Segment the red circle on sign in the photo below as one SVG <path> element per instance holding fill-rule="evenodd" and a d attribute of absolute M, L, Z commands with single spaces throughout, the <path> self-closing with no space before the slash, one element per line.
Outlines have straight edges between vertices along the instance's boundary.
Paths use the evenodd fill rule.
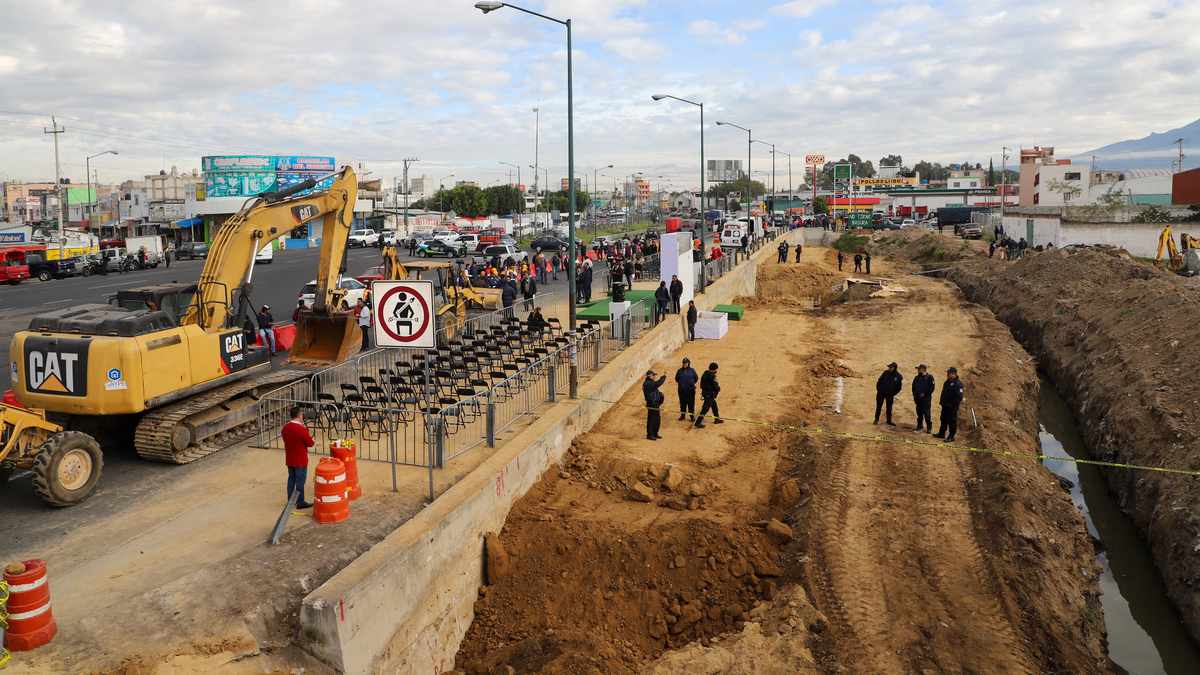
<path fill-rule="evenodd" d="M 427 303 L 422 295 L 409 286 L 396 286 L 387 291 L 378 301 L 376 311 L 380 313 L 378 320 L 383 331 L 390 337 L 400 342 L 412 342 L 421 338 L 428 329 L 432 317 Z M 424 318 L 418 329 L 411 336 L 402 336 L 392 331 L 382 314 L 382 309 L 390 298 L 398 292 L 408 292 L 420 303 Z"/>

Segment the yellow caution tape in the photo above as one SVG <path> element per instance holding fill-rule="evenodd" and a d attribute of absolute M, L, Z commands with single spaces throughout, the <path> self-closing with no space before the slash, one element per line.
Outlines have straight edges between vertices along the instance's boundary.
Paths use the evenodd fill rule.
<path fill-rule="evenodd" d="M 1154 472 L 1193 477 L 1200 477 L 1200 470 L 1132 464 L 1037 453 L 1033 454 L 933 441 L 915 439 L 889 435 L 834 431 L 823 427 L 798 425 L 741 418 L 722 416 L 722 420 L 738 422 L 805 434 L 825 436 L 898 445 L 905 445 L 917 447 L 926 447 L 1041 461 L 1053 461 L 1122 469 Z M 640 408 L 641 406 L 591 397 L 580 397 L 590 400 L 622 406 Z"/>

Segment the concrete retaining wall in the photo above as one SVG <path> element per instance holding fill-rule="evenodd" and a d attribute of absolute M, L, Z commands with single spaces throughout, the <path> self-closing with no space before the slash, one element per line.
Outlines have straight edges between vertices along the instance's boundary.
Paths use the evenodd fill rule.
<path fill-rule="evenodd" d="M 391 672 L 439 674 L 451 669 L 460 644 L 473 618 L 473 604 L 483 580 L 482 540 L 484 533 L 500 531 L 512 506 L 550 466 L 558 463 L 574 437 L 586 432 L 609 408 L 650 366 L 678 348 L 686 338 L 682 316 L 656 326 L 580 387 L 580 399 L 560 402 L 417 515 L 305 598 L 301 610 L 301 645 L 332 668 L 348 673 Z M 769 243 L 746 263 L 715 282 L 695 302 L 702 310 L 756 292 L 757 264 L 775 255 L 775 247 Z M 786 235 L 793 242 L 803 235 L 793 232 Z"/>

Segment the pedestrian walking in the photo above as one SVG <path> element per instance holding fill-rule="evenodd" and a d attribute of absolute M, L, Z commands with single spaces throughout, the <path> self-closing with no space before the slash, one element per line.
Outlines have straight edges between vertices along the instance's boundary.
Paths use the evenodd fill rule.
<path fill-rule="evenodd" d="M 868 250 L 865 254 L 864 258 L 866 274 L 871 274 L 871 255 Z"/>
<path fill-rule="evenodd" d="M 623 270 L 626 281 L 626 285 L 627 289 L 632 289 L 634 277 L 634 264 L 631 256 L 627 256 L 623 264 Z"/>
<path fill-rule="evenodd" d="M 854 272 L 858 273 L 862 273 L 862 258 L 863 258 L 861 254 L 855 254 L 853 261 L 854 261 Z"/>
<path fill-rule="evenodd" d="M 670 294 L 665 282 L 660 281 L 660 285 L 655 291 L 656 308 L 655 309 L 655 324 L 664 319 L 669 310 L 670 300 Z"/>
<path fill-rule="evenodd" d="M 276 354 L 276 342 L 273 327 L 273 317 L 270 311 L 270 306 L 263 304 L 257 315 L 258 327 L 257 333 L 261 340 L 264 347 L 268 347 L 272 357 Z"/>
<path fill-rule="evenodd" d="M 844 255 L 842 251 L 838 250 L 836 255 L 837 261 L 837 265 L 838 271 L 843 271 Z"/>
<path fill-rule="evenodd" d="M 681 310 L 681 298 L 683 291 L 683 286 L 682 282 L 677 275 L 672 275 L 672 280 L 669 287 L 671 302 L 671 312 L 675 314 L 679 314 Z"/>
<path fill-rule="evenodd" d="M 891 362 L 877 380 L 876 389 L 876 404 L 873 424 L 879 424 L 881 409 L 886 405 L 886 425 L 895 426 L 892 419 L 894 398 L 902 389 L 903 376 L 899 373 L 897 363 Z"/>
<path fill-rule="evenodd" d="M 649 370 L 646 374 L 642 387 L 647 411 L 646 430 L 646 440 L 657 440 L 662 438 L 659 434 L 661 423 L 661 409 L 665 401 L 665 396 L 659 389 L 666 380 L 665 374 L 657 379 L 655 371 Z"/>
<path fill-rule="evenodd" d="M 689 300 L 689 306 L 686 314 L 686 318 L 688 330 L 688 337 L 689 341 L 695 341 L 695 326 L 697 322 L 698 314 L 694 301 Z"/>
<path fill-rule="evenodd" d="M 592 289 L 594 276 L 593 271 L 593 266 L 590 260 L 585 260 L 583 268 L 582 291 L 584 303 L 590 303 L 592 294 Z"/>
<path fill-rule="evenodd" d="M 680 412 L 678 420 L 683 421 L 687 415 L 694 421 L 695 417 L 695 408 L 696 388 L 699 377 L 697 373 L 691 366 L 690 360 L 685 357 L 682 362 L 682 366 L 677 371 L 674 378 L 676 383 L 679 398 Z"/>
<path fill-rule="evenodd" d="M 357 322 L 361 332 L 361 351 L 367 351 L 370 347 L 371 320 L 372 312 L 369 302 L 361 299 L 357 303 L 356 310 Z"/>
<path fill-rule="evenodd" d="M 290 410 L 290 419 L 281 428 L 281 436 L 285 450 L 285 465 L 287 469 L 287 499 L 291 499 L 292 495 L 296 494 L 296 509 L 309 509 L 313 505 L 304 499 L 304 492 L 307 479 L 308 459 L 308 449 L 314 446 L 315 442 L 304 422 L 303 407 L 294 405 Z"/>
<path fill-rule="evenodd" d="M 803 247 L 801 242 L 797 242 L 795 246 L 795 262 L 800 264 L 801 258 Z"/>
<path fill-rule="evenodd" d="M 532 310 L 534 303 L 534 299 L 537 293 L 537 283 L 536 278 L 532 275 L 522 278 L 522 296 L 524 300 L 524 310 L 528 312 Z"/>
<path fill-rule="evenodd" d="M 168 246 L 164 253 L 164 261 L 167 268 L 169 269 L 171 265 L 174 254 L 174 246 Z"/>
<path fill-rule="evenodd" d="M 956 368 L 952 367 L 947 370 L 947 378 L 942 388 L 942 392 L 939 401 L 941 408 L 939 432 L 933 436 L 950 442 L 954 441 L 957 429 L 957 420 L 959 408 L 964 398 L 964 386 L 958 377 Z"/>
<path fill-rule="evenodd" d="M 711 362 L 700 380 L 700 385 L 702 400 L 702 404 L 699 414 L 694 423 L 694 427 L 701 428 L 705 426 L 703 422 L 704 416 L 711 410 L 716 424 L 722 424 L 724 420 L 720 417 L 717 400 L 720 391 L 720 387 L 717 377 L 719 367 L 716 362 Z"/>
<path fill-rule="evenodd" d="M 506 279 L 502 282 L 501 295 L 501 299 L 505 317 L 510 318 L 514 318 L 514 312 L 513 308 L 517 295 L 517 288 L 511 279 Z"/>
<path fill-rule="evenodd" d="M 923 425 L 926 432 L 932 434 L 932 424 L 930 415 L 932 398 L 936 385 L 933 376 L 927 372 L 926 364 L 920 364 L 917 369 L 918 373 L 912 382 L 911 389 L 916 409 L 917 419 L 915 431 L 922 431 Z"/>

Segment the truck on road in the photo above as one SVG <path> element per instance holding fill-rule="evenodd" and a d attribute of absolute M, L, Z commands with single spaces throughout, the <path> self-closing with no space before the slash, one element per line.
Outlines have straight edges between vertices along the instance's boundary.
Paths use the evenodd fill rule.
<path fill-rule="evenodd" d="M 146 251 L 146 266 L 156 268 L 163 259 L 165 247 L 164 248 L 162 237 L 157 235 L 143 236 L 132 237 L 127 239 L 125 245 L 126 250 L 132 255 L 137 256 L 139 250 L 144 247 Z"/>

